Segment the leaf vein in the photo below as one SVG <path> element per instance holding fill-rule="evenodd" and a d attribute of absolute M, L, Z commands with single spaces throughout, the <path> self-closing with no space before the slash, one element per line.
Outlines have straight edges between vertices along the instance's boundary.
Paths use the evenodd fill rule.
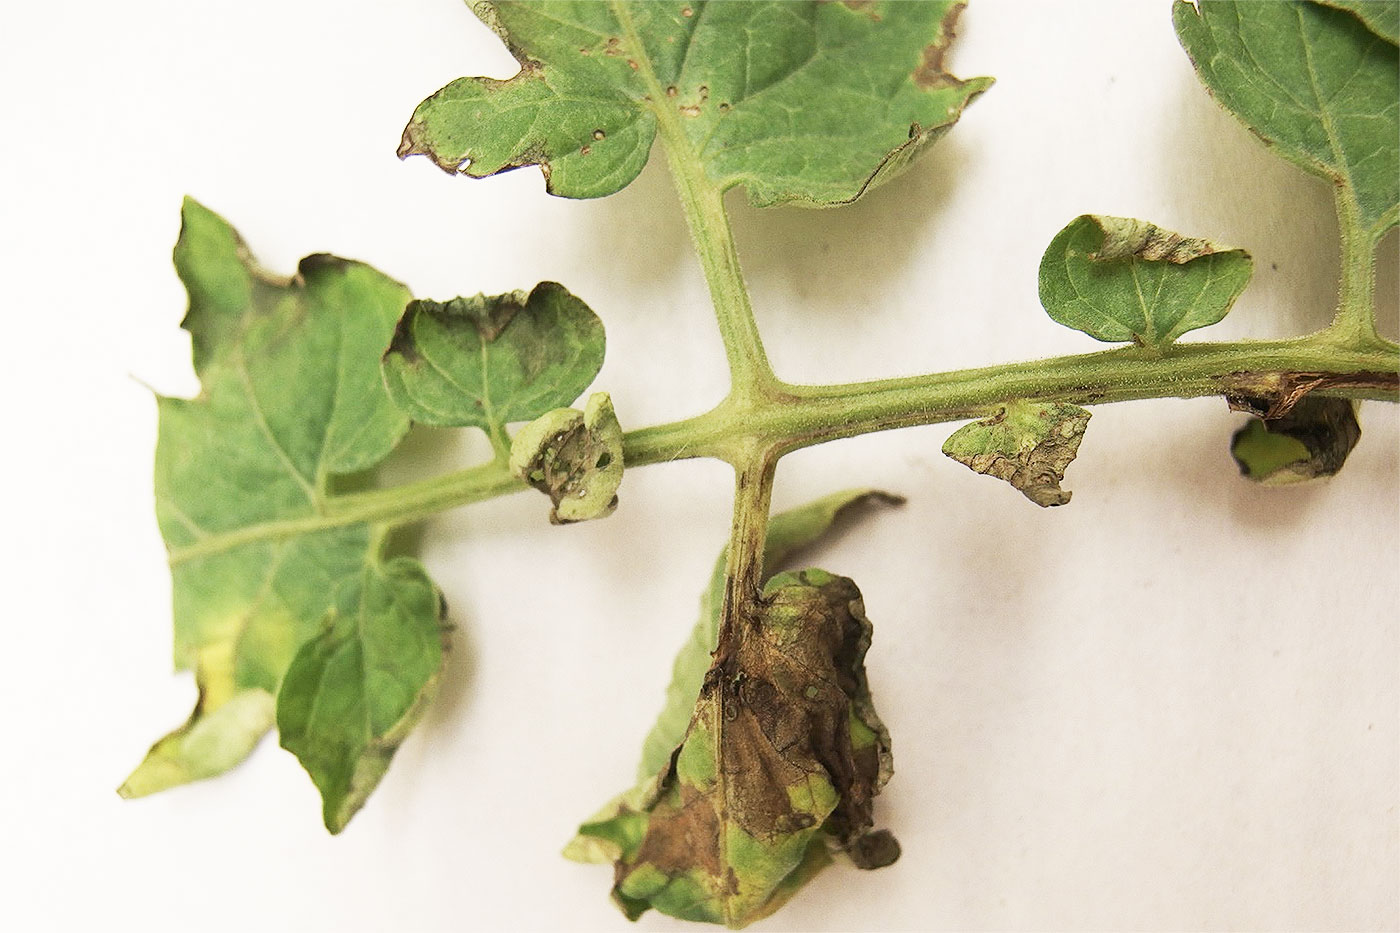
<path fill-rule="evenodd" d="M 319 498 L 315 487 L 296 465 L 287 450 L 275 435 L 266 418 L 266 414 L 258 397 L 240 346 L 232 355 L 234 368 L 238 374 L 249 402 L 254 422 L 271 446 L 274 453 L 287 469 L 291 477 L 302 487 L 310 504 L 319 512 Z"/>

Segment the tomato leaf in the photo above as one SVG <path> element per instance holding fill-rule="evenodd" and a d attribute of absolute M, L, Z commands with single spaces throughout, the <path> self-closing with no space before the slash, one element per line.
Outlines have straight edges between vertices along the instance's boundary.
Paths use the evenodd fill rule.
<path fill-rule="evenodd" d="M 642 780 L 655 775 L 682 739 L 718 639 L 727 555 L 726 549 L 718 556 L 707 588 L 701 599 L 701 614 L 688 640 L 676 657 L 663 711 L 645 740 L 637 776 Z M 816 543 L 843 519 L 857 515 L 871 505 L 897 505 L 903 502 L 901 498 L 878 490 L 854 489 L 838 492 L 777 515 L 770 520 L 764 559 L 765 572 L 776 571 L 802 550 Z"/>
<path fill-rule="evenodd" d="M 239 763 L 274 723 L 275 707 L 287 670 L 304 645 L 320 635 L 326 619 L 355 618 L 363 606 L 357 581 L 391 572 L 379 559 L 385 526 L 328 521 L 340 475 L 370 470 L 394 448 L 410 424 L 383 388 L 378 360 L 409 297 L 405 287 L 363 264 L 320 254 L 301 260 L 296 277 L 280 280 L 259 268 L 230 224 L 208 209 L 187 199 L 174 259 L 191 301 L 183 325 L 190 334 L 201 391 L 196 399 L 161 398 L 156 467 L 156 515 L 168 549 L 172 573 L 176 666 L 195 671 L 200 697 L 189 722 L 158 742 L 120 790 L 123 796 L 139 796 L 217 774 Z M 410 631 L 440 624 L 435 603 L 395 617 Z M 421 693 L 426 679 L 409 677 L 393 689 L 414 681 Z M 356 791 L 363 796 L 374 784 L 370 780 Z"/>
<path fill-rule="evenodd" d="M 1400 44 L 1400 0 L 1316 0 L 1323 5 L 1349 11 L 1355 15 L 1375 33 L 1393 44 Z"/>
<path fill-rule="evenodd" d="M 614 898 L 630 918 L 653 907 L 672 916 L 739 927 L 772 913 L 829 861 L 829 850 L 850 852 L 859 868 L 883 867 L 898 858 L 899 846 L 886 831 L 871 832 L 873 799 L 892 773 L 889 736 L 873 709 L 863 665 L 871 634 L 857 587 L 848 579 L 810 569 L 770 579 L 756 623 L 739 635 L 736 648 L 707 671 L 683 739 L 656 775 L 602 827 L 582 826 L 582 834 L 598 833 L 618 845 Z M 607 823 L 622 823 L 623 831 L 609 830 Z"/>
<path fill-rule="evenodd" d="M 1346 210 L 1354 211 L 1363 227 L 1375 238 L 1400 220 L 1400 158 L 1395 142 L 1400 135 L 1400 63 L 1394 34 L 1400 17 L 1394 2 L 1320 4 L 1308 2 L 1235 2 L 1231 0 L 1206 0 L 1197 6 L 1177 0 L 1173 12 L 1178 37 L 1211 94 L 1281 155 L 1340 188 Z"/>
<path fill-rule="evenodd" d="M 332 611 L 322 632 L 301 646 L 285 674 L 278 697 L 277 724 L 282 746 L 297 755 L 322 793 L 325 826 L 333 832 L 342 830 L 383 776 L 396 749 L 417 722 L 435 690 L 447 648 L 443 598 L 419 563 L 401 556 L 381 565 L 367 565 L 361 574 L 343 581 L 344 592 L 337 601 L 349 611 Z"/>
<path fill-rule="evenodd" d="M 533 420 L 552 409 L 572 403 L 594 379 L 604 360 L 605 339 L 602 323 L 589 307 L 557 283 L 543 282 L 530 292 L 454 299 L 444 303 L 417 299 L 407 305 L 383 360 L 384 381 L 392 398 L 419 423 L 437 426 L 474 426 L 501 436 L 507 423 Z"/>
<path fill-rule="evenodd" d="M 522 66 L 509 81 L 467 77 L 453 82 L 419 105 L 404 133 L 399 155 L 426 154 L 445 170 L 481 177 L 524 165 L 540 165 L 549 192 L 570 198 L 600 197 L 621 190 L 641 171 L 659 131 L 677 159 L 694 160 L 720 191 L 742 184 L 758 206 L 793 201 L 822 205 L 848 202 L 899 171 L 957 120 L 965 106 L 992 83 L 987 77 L 961 81 L 944 70 L 943 59 L 961 3 L 950 0 L 851 3 L 618 0 L 609 3 L 553 0 L 546 2 L 475 2 L 472 9 L 503 39 Z"/>
<path fill-rule="evenodd" d="M 1084 214 L 1072 221 L 1052 239 L 1040 263 L 1039 290 L 1041 301 L 1051 319 L 1103 341 L 1132 341 L 1144 347 L 1163 348 L 1186 332 L 1221 321 L 1248 282 L 1252 273 L 1252 259 L 1242 250 L 1223 248 L 1202 239 L 1185 237 L 1140 220 Z"/>

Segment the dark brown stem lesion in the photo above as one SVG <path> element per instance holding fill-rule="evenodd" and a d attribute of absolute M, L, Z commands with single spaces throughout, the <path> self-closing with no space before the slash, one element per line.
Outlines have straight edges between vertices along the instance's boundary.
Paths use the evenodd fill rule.
<path fill-rule="evenodd" d="M 1246 411 L 1270 421 L 1285 416 L 1308 395 L 1351 397 L 1353 393 L 1377 391 L 1393 395 L 1400 390 L 1400 371 L 1366 371 L 1352 373 L 1306 372 L 1234 373 L 1222 380 L 1225 399 L 1232 409 Z"/>
<path fill-rule="evenodd" d="M 729 656 L 736 644 L 739 632 L 757 623 L 762 598 L 763 562 L 772 492 L 778 456 L 777 451 L 762 451 L 736 464 L 734 503 L 730 537 L 726 558 L 725 583 L 717 647 L 714 655 L 717 665 Z"/>

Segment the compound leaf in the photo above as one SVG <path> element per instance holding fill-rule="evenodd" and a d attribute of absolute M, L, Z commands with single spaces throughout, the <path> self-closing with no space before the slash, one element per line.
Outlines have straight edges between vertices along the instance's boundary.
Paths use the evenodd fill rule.
<path fill-rule="evenodd" d="M 349 609 L 344 615 L 333 609 L 322 632 L 305 643 L 294 657 L 284 677 L 277 701 L 277 724 L 282 745 L 298 757 L 322 793 L 324 823 L 333 833 L 342 830 L 384 774 L 396 749 L 417 722 L 435 690 L 447 646 L 442 597 L 419 563 L 401 556 L 381 565 L 367 565 L 359 576 L 346 579 L 337 602 Z"/>
<path fill-rule="evenodd" d="M 1066 469 L 1075 456 L 1091 415 L 1087 410 L 1070 404 L 1026 401 L 1016 401 L 1003 406 L 993 417 L 966 424 L 947 439 L 942 449 L 944 454 L 977 472 L 1003 479 L 1019 490 L 1034 503 L 1043 507 L 1058 506 L 1068 502 L 1073 494 L 1060 488 Z"/>
<path fill-rule="evenodd" d="M 1144 347 L 1163 348 L 1188 331 L 1221 321 L 1252 275 L 1252 260 L 1245 251 L 1222 248 L 1202 239 L 1185 237 L 1136 219 L 1082 214 L 1058 233 L 1047 247 L 1039 268 L 1039 297 L 1051 319 L 1106 342 L 1132 341 Z"/>
<path fill-rule="evenodd" d="M 1204 0 L 1197 6 L 1177 0 L 1173 13 L 1178 37 L 1210 92 L 1269 145 L 1293 162 L 1339 187 L 1348 211 L 1354 211 L 1363 229 L 1375 238 L 1400 220 L 1400 160 L 1395 140 L 1400 136 L 1400 65 L 1394 32 L 1400 15 L 1394 2 L 1320 4 L 1309 2 L 1234 2 L 1230 0 Z"/>
<path fill-rule="evenodd" d="M 367 524 L 334 525 L 325 521 L 338 474 L 367 471 L 385 457 L 405 433 L 409 421 L 384 391 L 377 362 L 409 295 L 403 286 L 363 264 L 324 255 L 308 256 L 292 279 L 278 279 L 259 269 L 229 223 L 188 198 L 174 261 L 191 299 L 183 326 L 190 332 L 201 393 L 196 399 L 160 398 L 155 509 L 172 567 L 176 667 L 195 670 L 200 699 L 189 722 L 156 744 L 119 792 L 134 797 L 220 773 L 241 761 L 274 722 L 273 700 L 298 649 L 317 634 L 328 614 L 352 614 L 355 597 L 346 583 L 378 568 L 382 528 Z"/>
<path fill-rule="evenodd" d="M 756 205 L 793 201 L 821 205 L 848 202 L 896 173 L 957 120 L 965 106 L 992 83 L 990 79 L 958 80 L 942 68 L 961 1 L 935 0 L 913 3 L 874 0 L 858 3 L 778 2 L 708 2 L 704 0 L 549 0 L 545 2 L 472 2 L 473 11 L 503 39 L 522 66 L 511 80 L 460 78 L 419 105 L 404 133 L 399 155 L 426 154 L 445 170 L 481 177 L 524 165 L 540 165 L 551 193 L 567 197 L 598 197 L 617 192 L 640 173 L 658 131 L 676 156 L 696 166 L 721 191 L 742 183 Z"/>
<path fill-rule="evenodd" d="M 1355 414 L 1355 404 L 1347 399 L 1306 395 L 1286 413 L 1274 419 L 1253 418 L 1232 438 L 1231 451 L 1243 475 L 1263 485 L 1280 486 L 1335 475 L 1359 440 L 1361 432 Z"/>
<path fill-rule="evenodd" d="M 602 323 L 587 305 L 555 282 L 542 282 L 530 292 L 454 299 L 444 303 L 417 299 L 406 306 L 383 360 L 384 381 L 392 397 L 416 422 L 438 426 L 477 426 L 496 436 L 503 436 L 506 423 L 534 420 L 549 410 L 572 403 L 595 377 L 603 362 L 605 341 Z"/>

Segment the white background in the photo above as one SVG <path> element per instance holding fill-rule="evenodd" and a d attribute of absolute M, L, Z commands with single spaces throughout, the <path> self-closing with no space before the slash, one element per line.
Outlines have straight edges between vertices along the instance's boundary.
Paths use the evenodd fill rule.
<path fill-rule="evenodd" d="M 534 169 L 476 183 L 393 157 L 400 130 L 418 101 L 458 75 L 513 73 L 507 53 L 456 0 L 245 0 L 235 3 L 76 1 L 13 6 L 0 33 L 0 257 L 5 279 L 6 402 L 4 763 L 0 782 L 0 925 L 15 930 L 629 930 L 608 901 L 609 871 L 558 857 L 575 823 L 627 783 L 728 520 L 729 475 L 719 463 L 684 462 L 629 472 L 616 517 L 580 527 L 550 528 L 543 499 L 520 496 L 458 511 L 425 526 L 422 555 L 447 595 L 457 633 L 445 689 L 367 807 L 338 839 L 321 829 L 317 794 L 295 760 L 269 739 L 232 775 L 131 803 L 113 792 L 153 740 L 185 719 L 195 697 L 191 677 L 170 673 L 169 583 L 151 504 L 155 410 L 149 392 L 194 393 L 180 286 L 168 261 L 184 192 L 228 216 L 269 268 L 288 273 L 302 254 L 326 250 L 371 262 L 428 297 L 492 293 L 557 279 L 593 305 L 608 326 L 608 360 L 600 379 L 628 428 L 697 413 L 719 400 L 726 376 L 703 285 L 660 158 L 627 191 L 598 203 L 548 199 Z M 1074 502 L 1046 512 L 939 455 L 948 425 L 838 442 L 784 460 L 775 499 L 780 509 L 849 485 L 875 485 L 908 495 L 905 508 L 874 513 L 813 559 L 861 584 L 877 634 L 868 669 L 880 710 L 894 734 L 897 773 L 877 811 L 903 842 L 903 860 L 882 872 L 833 868 L 760 929 L 1394 929 L 1400 922 L 1397 414 L 1393 405 L 1363 404 L 1363 441 L 1338 479 L 1304 488 L 1261 490 L 1239 478 L 1226 448 L 1242 417 L 1209 398 L 1099 408 L 1068 480 Z M 1295 334 L 1325 324 L 1333 306 L 1338 250 L 1327 186 L 1278 161 L 1206 97 L 1173 37 L 1167 2 L 1040 4 L 974 0 L 949 63 L 960 75 L 995 74 L 999 82 L 908 176 L 841 211 L 751 210 L 736 191 L 729 203 L 764 337 L 781 376 L 839 382 L 1092 350 L 1096 343 L 1047 320 L 1036 300 L 1036 263 L 1053 233 L 1083 211 L 1134 216 L 1252 250 L 1256 280 L 1212 338 Z M 481 454 L 477 440 L 439 431 L 410 441 L 393 475 L 424 476 Z M 1379 295 L 1385 332 L 1397 331 L 1395 236 L 1384 241 Z M 686 927 L 649 913 L 640 929 Z"/>

